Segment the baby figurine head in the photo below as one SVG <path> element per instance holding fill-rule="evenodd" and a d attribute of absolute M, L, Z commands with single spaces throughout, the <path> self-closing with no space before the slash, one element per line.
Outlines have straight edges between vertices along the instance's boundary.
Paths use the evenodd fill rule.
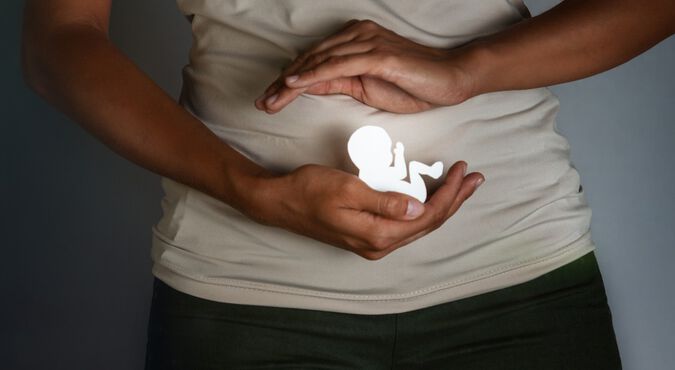
<path fill-rule="evenodd" d="M 385 130 L 381 127 L 368 125 L 359 128 L 352 134 L 348 142 L 348 153 L 355 165 L 362 171 L 372 169 L 378 170 L 390 166 L 393 160 L 391 139 Z"/>

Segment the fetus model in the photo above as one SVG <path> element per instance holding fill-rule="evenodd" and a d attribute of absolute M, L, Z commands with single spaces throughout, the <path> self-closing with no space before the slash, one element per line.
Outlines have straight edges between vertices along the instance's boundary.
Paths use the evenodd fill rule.
<path fill-rule="evenodd" d="M 352 161 L 359 170 L 359 178 L 372 188 L 379 191 L 393 191 L 403 193 L 411 196 L 424 203 L 427 196 L 427 189 L 421 175 L 426 175 L 436 179 L 443 173 L 443 163 L 439 161 L 430 166 L 416 161 L 411 161 L 407 169 L 404 154 L 404 147 L 401 142 L 397 142 L 392 154 L 392 141 L 387 132 L 381 127 L 368 125 L 358 128 L 351 136 L 348 142 L 348 153 Z M 403 181 L 409 173 L 409 182 Z"/>

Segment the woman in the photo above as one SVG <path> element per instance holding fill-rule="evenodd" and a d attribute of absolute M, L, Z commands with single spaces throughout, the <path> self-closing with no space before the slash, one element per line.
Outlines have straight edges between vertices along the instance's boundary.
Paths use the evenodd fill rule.
<path fill-rule="evenodd" d="M 519 1 L 404 1 L 302 2 L 178 1 L 179 6 L 191 21 L 195 39 L 178 106 L 106 40 L 110 1 L 54 1 L 28 3 L 23 57 L 27 79 L 37 92 L 69 114 L 117 152 L 164 177 L 164 216 L 153 230 L 155 291 L 149 329 L 148 368 L 420 368 L 613 369 L 621 367 L 589 231 L 590 216 L 576 171 L 569 162 L 567 141 L 553 130 L 557 101 L 544 86 L 592 75 L 626 61 L 673 33 L 673 6 L 670 2 L 568 1 L 533 19 Z M 403 194 L 376 192 L 358 180 L 346 155 L 346 138 L 359 126 L 371 123 L 385 127 L 393 139 L 403 141 L 411 156 L 424 162 L 454 163 L 442 180 L 429 183 L 431 197 L 424 205 Z M 481 172 L 468 173 L 464 158 Z"/>

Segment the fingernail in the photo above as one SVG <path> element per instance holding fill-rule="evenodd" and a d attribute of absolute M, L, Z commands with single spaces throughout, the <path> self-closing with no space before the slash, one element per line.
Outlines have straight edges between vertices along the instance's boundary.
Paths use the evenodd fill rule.
<path fill-rule="evenodd" d="M 424 205 L 421 203 L 416 201 L 410 200 L 408 202 L 406 216 L 413 218 L 414 218 L 420 215 L 424 212 Z"/>
<path fill-rule="evenodd" d="M 275 94 L 271 96 L 266 100 L 266 104 L 269 105 L 273 104 L 277 99 L 278 98 L 278 94 Z"/>
<path fill-rule="evenodd" d="M 291 84 L 298 80 L 299 76 L 297 75 L 292 75 L 287 77 L 286 78 L 286 83 Z"/>
<path fill-rule="evenodd" d="M 480 187 L 484 182 L 484 179 L 483 178 L 479 178 L 476 182 L 476 188 Z"/>

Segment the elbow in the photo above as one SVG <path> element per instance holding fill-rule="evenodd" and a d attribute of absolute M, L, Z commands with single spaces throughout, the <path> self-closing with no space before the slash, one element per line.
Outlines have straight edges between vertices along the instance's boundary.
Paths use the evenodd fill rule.
<path fill-rule="evenodd" d="M 49 100 L 56 90 L 62 90 L 67 82 L 63 75 L 77 68 L 77 64 L 82 62 L 87 50 L 93 50 L 107 40 L 107 33 L 87 24 L 73 23 L 48 27 L 38 30 L 25 30 L 22 35 L 20 56 L 22 77 L 25 84 L 43 98 Z"/>

